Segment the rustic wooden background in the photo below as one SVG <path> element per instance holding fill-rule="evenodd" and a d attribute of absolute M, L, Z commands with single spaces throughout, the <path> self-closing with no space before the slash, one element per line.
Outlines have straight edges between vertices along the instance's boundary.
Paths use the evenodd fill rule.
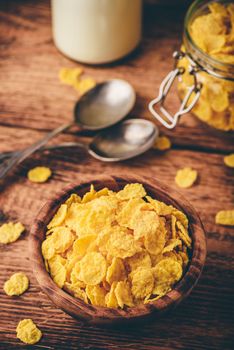
<path fill-rule="evenodd" d="M 234 150 L 233 139 L 225 135 L 217 134 L 197 121 L 193 116 L 187 115 L 182 118 L 178 127 L 172 131 L 160 130 L 171 138 L 173 145 L 171 150 L 163 154 L 153 150 L 133 160 L 116 164 L 105 164 L 91 158 L 78 149 L 74 150 L 58 150 L 48 154 L 37 154 L 26 161 L 1 185 L 0 204 L 0 220 L 19 220 L 26 225 L 27 231 L 20 240 L 10 245 L 0 246 L 0 349 L 27 348 L 15 337 L 15 327 L 21 318 L 32 318 L 43 332 L 43 340 L 32 348 L 37 349 L 203 349 L 231 349 L 233 344 L 233 291 L 232 287 L 233 269 L 233 228 L 224 227 L 215 225 L 214 218 L 217 210 L 232 208 L 234 196 L 234 170 L 223 166 L 223 156 Z M 199 213 L 207 231 L 208 247 L 207 261 L 202 278 L 190 297 L 172 313 L 140 328 L 118 329 L 101 329 L 84 325 L 74 320 L 55 307 L 40 290 L 31 271 L 28 248 L 28 234 L 32 222 L 38 210 L 49 197 L 68 183 L 75 183 L 94 174 L 111 173 L 145 174 L 155 177 L 176 188 L 174 181 L 176 170 L 186 165 L 194 167 L 199 173 L 199 179 L 196 185 L 189 190 L 179 190 L 195 207 Z M 49 1 L 30 0 L 2 1 L 0 3 L 0 152 L 23 148 L 53 128 L 71 119 L 73 106 L 78 97 L 72 88 L 59 84 L 58 72 L 61 67 L 77 67 L 76 63 L 65 58 L 54 47 L 51 34 Z M 157 6 L 151 2 L 145 7 L 144 20 L 144 39 L 139 49 L 132 55 L 121 62 L 103 67 L 85 67 L 85 72 L 99 81 L 114 77 L 127 79 L 137 91 L 137 104 L 131 116 L 150 118 L 146 105 L 156 94 L 160 82 L 172 65 L 171 53 L 180 46 L 182 24 L 185 8 Z M 20 297 L 7 297 L 1 288 L 7 277 L 19 270 L 26 272 L 30 278 L 30 289 Z M 53 169 L 53 176 L 49 182 L 41 185 L 29 183 L 26 177 L 27 170 L 37 165 L 45 165 Z M 74 130 L 69 130 L 52 142 L 71 141 L 79 140 Z M 171 99 L 171 108 L 176 108 L 179 100 L 175 94 Z M 88 142 L 92 134 L 83 134 L 82 139 Z"/>

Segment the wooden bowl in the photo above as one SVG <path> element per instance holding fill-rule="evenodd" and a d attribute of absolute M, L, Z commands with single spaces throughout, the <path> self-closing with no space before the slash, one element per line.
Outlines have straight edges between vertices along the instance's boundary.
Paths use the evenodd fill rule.
<path fill-rule="evenodd" d="M 173 308 L 177 305 L 189 294 L 196 284 L 200 276 L 205 262 L 206 252 L 206 241 L 203 227 L 198 215 L 193 208 L 182 196 L 172 189 L 162 184 L 155 179 L 135 176 L 104 176 L 96 177 L 87 182 L 82 182 L 77 185 L 73 185 L 58 194 L 44 205 L 36 218 L 31 231 L 30 242 L 31 262 L 35 276 L 42 290 L 47 294 L 54 304 L 75 318 L 95 324 L 106 324 L 121 323 L 133 321 L 139 321 L 156 317 L 168 310 Z M 142 183 L 149 195 L 153 197 L 172 205 L 185 213 L 189 220 L 189 230 L 193 240 L 192 257 L 186 272 L 183 277 L 170 292 L 158 300 L 151 303 L 121 310 L 90 305 L 79 299 L 75 298 L 61 289 L 55 284 L 46 270 L 41 252 L 41 243 L 45 237 L 46 227 L 60 204 L 64 202 L 70 195 L 71 193 L 75 192 L 82 196 L 89 190 L 91 182 L 97 190 L 106 187 L 117 192 L 121 189 L 128 183 L 133 183 L 135 182 Z"/>

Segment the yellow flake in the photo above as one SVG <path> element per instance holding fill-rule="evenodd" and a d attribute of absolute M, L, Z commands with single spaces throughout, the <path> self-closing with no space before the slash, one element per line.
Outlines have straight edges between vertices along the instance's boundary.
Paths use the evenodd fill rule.
<path fill-rule="evenodd" d="M 161 295 L 166 293 L 182 276 L 183 271 L 182 268 L 181 264 L 175 260 L 171 258 L 163 258 L 153 269 L 153 270 L 155 281 L 155 286 L 153 292 L 153 294 L 157 294 Z"/>
<path fill-rule="evenodd" d="M 61 226 L 66 217 L 67 213 L 67 204 L 62 204 L 59 208 L 57 212 L 54 216 L 52 220 L 50 222 L 47 227 L 49 229 L 53 228 L 57 226 Z"/>
<path fill-rule="evenodd" d="M 96 83 L 94 79 L 92 78 L 85 78 L 85 79 L 77 81 L 73 84 L 73 86 L 80 94 L 84 94 L 85 93 L 94 87 L 95 87 Z"/>
<path fill-rule="evenodd" d="M 125 267 L 124 266 L 123 261 L 119 258 L 114 257 L 112 262 L 110 266 L 108 267 L 106 276 L 106 280 L 110 285 L 115 281 L 120 281 L 124 279 L 125 279 L 126 275 Z"/>
<path fill-rule="evenodd" d="M 132 293 L 135 298 L 142 299 L 148 295 L 151 294 L 154 286 L 154 278 L 151 269 L 144 268 L 140 268 L 136 270 L 134 270 L 131 274 L 131 279 L 132 285 L 131 289 Z"/>
<path fill-rule="evenodd" d="M 197 171 L 189 167 L 185 167 L 185 168 L 178 170 L 175 179 L 175 181 L 178 186 L 182 188 L 188 188 L 192 186 L 195 182 L 197 178 Z"/>
<path fill-rule="evenodd" d="M 22 294 L 28 289 L 29 283 L 28 277 L 24 274 L 25 273 L 20 272 L 12 275 L 9 280 L 7 280 L 4 284 L 4 290 L 7 295 L 12 296 L 16 295 L 18 296 Z"/>
<path fill-rule="evenodd" d="M 81 280 L 85 282 L 88 285 L 96 285 L 100 283 L 104 278 L 106 274 L 106 271 L 107 267 L 105 258 L 99 253 L 95 252 L 89 252 L 84 256 L 80 262 L 80 272 Z"/>
<path fill-rule="evenodd" d="M 79 79 L 83 72 L 82 68 L 61 68 L 59 72 L 59 78 L 61 82 L 68 85 L 72 85 L 73 86 Z"/>
<path fill-rule="evenodd" d="M 103 306 L 103 307 L 106 306 L 105 297 L 107 293 L 106 293 L 105 289 L 101 287 L 98 285 L 90 286 L 92 285 L 87 285 L 85 290 L 88 297 L 92 305 Z"/>
<path fill-rule="evenodd" d="M 225 165 L 229 167 L 234 168 L 234 153 L 229 155 L 228 155 L 224 157 L 224 161 Z"/>
<path fill-rule="evenodd" d="M 6 223 L 1 226 L 0 227 L 0 243 L 5 244 L 11 243 L 16 241 L 25 230 L 25 227 L 19 222 L 17 223 L 10 222 Z"/>
<path fill-rule="evenodd" d="M 16 327 L 17 338 L 18 338 L 23 342 L 27 344 L 34 344 L 40 341 L 42 334 L 41 332 L 33 322 L 31 319 L 24 319 L 19 322 L 17 328 Z"/>
<path fill-rule="evenodd" d="M 125 304 L 126 306 L 131 307 L 134 305 L 133 301 L 133 297 L 132 297 L 130 285 L 128 282 L 124 281 L 119 281 L 121 282 L 117 282 L 115 289 L 115 294 L 117 302 L 119 307 L 122 308 L 123 308 Z"/>
<path fill-rule="evenodd" d="M 160 150 L 160 151 L 164 151 L 170 149 L 171 147 L 171 142 L 169 138 L 165 136 L 161 136 L 157 138 L 155 143 L 154 148 Z"/>
<path fill-rule="evenodd" d="M 81 197 L 79 196 L 75 193 L 71 194 L 69 198 L 68 198 L 65 203 L 69 209 L 69 207 L 70 207 L 72 203 L 80 203 L 81 201 Z"/>
<path fill-rule="evenodd" d="M 215 219 L 215 223 L 217 224 L 230 226 L 234 226 L 234 209 L 230 209 L 232 210 L 222 210 L 217 213 Z"/>
<path fill-rule="evenodd" d="M 133 198 L 141 198 L 145 196 L 146 194 L 144 187 L 143 188 L 142 184 L 136 183 L 134 184 L 127 184 L 124 188 L 123 190 L 119 191 L 116 195 L 117 198 L 123 200 L 125 200 Z"/>
<path fill-rule="evenodd" d="M 51 176 L 52 175 L 52 171 L 47 167 L 35 167 L 29 171 L 27 175 L 29 180 L 32 182 L 39 183 L 43 183 L 47 181 Z"/>
<path fill-rule="evenodd" d="M 126 259 L 127 263 L 132 271 L 142 267 L 143 268 L 151 268 L 151 259 L 149 253 L 145 250 L 140 251 L 142 252 L 137 253 L 131 257 Z"/>
<path fill-rule="evenodd" d="M 118 304 L 117 299 L 115 294 L 115 290 L 117 283 L 118 282 L 113 282 L 111 286 L 111 287 L 110 291 L 106 294 L 105 301 L 105 302 L 107 306 L 107 307 L 114 308 L 118 308 Z"/>

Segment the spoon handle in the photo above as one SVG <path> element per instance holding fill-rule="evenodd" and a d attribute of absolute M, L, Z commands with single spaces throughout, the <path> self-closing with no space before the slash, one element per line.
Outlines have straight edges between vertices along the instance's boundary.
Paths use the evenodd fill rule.
<path fill-rule="evenodd" d="M 33 144 L 27 148 L 20 152 L 19 152 L 3 162 L 0 166 L 0 179 L 3 179 L 15 166 L 20 164 L 21 163 L 28 157 L 34 153 L 35 151 L 39 150 L 51 139 L 63 131 L 69 128 L 74 124 L 72 123 L 68 124 L 65 124 L 57 128 L 50 132 L 44 137 Z"/>
<path fill-rule="evenodd" d="M 84 144 L 77 142 L 64 142 L 64 143 L 52 145 L 46 146 L 44 146 L 39 150 L 43 151 L 52 150 L 62 148 L 69 148 L 74 147 L 87 148 Z M 22 151 L 6 151 L 8 152 L 4 152 L 0 153 L 0 162 L 4 160 L 5 159 L 10 158 L 17 155 L 17 154 L 21 152 Z"/>

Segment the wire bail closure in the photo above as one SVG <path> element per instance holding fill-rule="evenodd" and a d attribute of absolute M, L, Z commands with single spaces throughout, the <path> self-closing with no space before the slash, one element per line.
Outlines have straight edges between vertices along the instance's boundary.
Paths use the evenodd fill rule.
<path fill-rule="evenodd" d="M 168 129 L 173 129 L 176 125 L 180 116 L 187 113 L 192 110 L 199 98 L 201 93 L 202 84 L 198 83 L 196 73 L 202 69 L 192 61 L 189 72 L 194 78 L 194 84 L 189 87 L 187 92 L 184 98 L 181 103 L 179 110 L 173 115 L 172 115 L 164 108 L 164 104 L 167 96 L 176 78 L 185 73 L 185 69 L 182 67 L 177 67 L 177 62 L 181 59 L 186 56 L 186 53 L 179 51 L 175 51 L 173 54 L 173 58 L 175 59 L 174 68 L 163 80 L 160 86 L 158 96 L 150 102 L 148 106 L 149 110 L 156 119 Z M 195 92 L 195 95 L 191 103 L 187 107 L 187 104 L 193 92 Z M 159 109 L 162 114 L 162 116 L 155 110 L 154 106 L 159 104 Z M 190 62 L 191 64 L 191 58 L 189 58 Z"/>

